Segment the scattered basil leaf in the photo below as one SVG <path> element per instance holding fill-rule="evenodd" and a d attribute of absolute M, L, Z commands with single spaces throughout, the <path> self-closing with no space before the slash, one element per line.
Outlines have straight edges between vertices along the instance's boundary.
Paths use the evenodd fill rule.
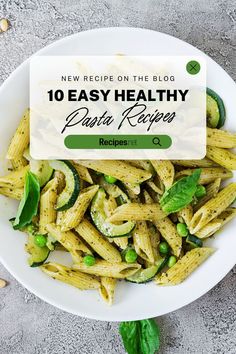
<path fill-rule="evenodd" d="M 31 222 L 33 217 L 37 214 L 38 206 L 40 195 L 40 187 L 38 179 L 32 172 L 28 171 L 25 177 L 24 193 L 19 205 L 16 217 L 12 227 L 15 229 L 20 229 L 22 228 Z"/>
<path fill-rule="evenodd" d="M 160 344 L 160 339 L 159 341 L 160 333 L 159 328 L 156 323 L 153 319 L 150 319 L 146 320 L 139 321 L 140 323 L 141 331 L 140 329 L 141 334 L 141 338 L 140 345 L 141 351 L 139 351 L 143 354 L 153 354 L 158 351 Z"/>
<path fill-rule="evenodd" d="M 190 175 L 182 178 L 176 182 L 167 190 L 165 192 L 160 200 L 160 204 L 163 211 L 168 214 L 179 211 L 192 202 L 194 196 L 196 191 L 201 172 L 201 169 L 197 169 Z"/>
<path fill-rule="evenodd" d="M 123 322 L 120 324 L 119 331 L 121 336 L 123 340 L 124 347 L 127 353 L 130 354 L 140 354 L 139 332 L 139 326 L 138 321 L 131 321 L 129 322 Z"/>
<path fill-rule="evenodd" d="M 120 324 L 119 330 L 122 337 L 125 349 L 128 354 L 152 354 L 156 353 L 159 349 L 160 342 L 159 339 L 160 334 L 159 329 L 156 323 L 153 319 L 147 319 L 147 320 L 124 322 Z"/>

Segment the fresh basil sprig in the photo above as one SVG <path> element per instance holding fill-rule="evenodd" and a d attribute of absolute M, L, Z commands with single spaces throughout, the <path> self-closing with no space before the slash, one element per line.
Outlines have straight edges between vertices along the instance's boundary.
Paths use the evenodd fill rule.
<path fill-rule="evenodd" d="M 160 334 L 159 328 L 156 323 L 153 319 L 148 319 L 146 320 L 123 322 L 121 323 L 119 329 L 120 335 L 122 336 L 123 342 L 125 349 L 128 354 L 154 354 L 159 350 L 160 342 L 159 338 Z"/>
<path fill-rule="evenodd" d="M 32 172 L 28 171 L 25 177 L 24 193 L 19 205 L 16 217 L 12 227 L 15 229 L 20 229 L 22 228 L 31 222 L 33 217 L 37 214 L 38 206 L 40 195 L 40 185 L 38 179 Z"/>
<path fill-rule="evenodd" d="M 165 192 L 160 200 L 160 204 L 163 211 L 168 214 L 179 211 L 180 210 L 192 202 L 194 196 L 196 191 L 201 172 L 201 169 L 197 169 L 190 175 L 182 178 L 175 183 Z"/>

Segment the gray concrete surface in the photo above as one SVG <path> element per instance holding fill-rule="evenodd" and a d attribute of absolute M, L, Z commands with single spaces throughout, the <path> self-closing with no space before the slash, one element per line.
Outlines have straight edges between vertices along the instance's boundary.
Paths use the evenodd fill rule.
<path fill-rule="evenodd" d="M 226 69 L 232 77 L 236 78 L 235 50 L 236 46 L 236 0 L 200 0 L 196 1 L 178 0 L 59 0 L 52 1 L 40 0 L 0 0 L 0 17 L 7 17 L 11 23 L 11 29 L 0 37 L 0 83 L 25 59 L 45 45 L 62 37 L 91 28 L 115 26 L 131 26 L 147 28 L 168 33 L 189 42 L 207 53 Z M 7 354 L 75 354 L 104 354 L 124 353 L 117 329 L 118 324 L 87 320 L 61 311 L 45 303 L 24 289 L 1 265 L 0 276 L 9 281 L 9 286 L 0 290 L 0 354 Z M 226 354 L 236 354 L 236 289 L 235 284 L 236 268 L 227 275 L 223 281 L 203 297 L 183 309 L 157 319 L 161 329 L 161 354 L 211 354 L 215 353 Z"/>

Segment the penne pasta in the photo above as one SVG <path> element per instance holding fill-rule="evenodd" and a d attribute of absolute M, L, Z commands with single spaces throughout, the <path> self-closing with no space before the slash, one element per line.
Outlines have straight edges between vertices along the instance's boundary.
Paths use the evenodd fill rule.
<path fill-rule="evenodd" d="M 80 223 L 75 229 L 82 238 L 82 239 L 86 241 L 86 243 L 90 245 L 93 250 L 104 259 L 110 262 L 118 263 L 121 262 L 121 256 L 118 250 L 109 242 L 107 238 L 97 231 L 97 230 L 88 220 L 84 219 Z"/>
<path fill-rule="evenodd" d="M 166 218 L 156 221 L 158 220 L 153 221 L 153 222 L 157 229 L 161 234 L 163 238 L 164 238 L 171 248 L 173 252 L 173 254 L 177 257 L 179 257 L 182 247 L 182 239 L 177 232 L 175 224 L 167 217 Z"/>
<path fill-rule="evenodd" d="M 100 284 L 99 280 L 95 277 L 81 272 L 57 263 L 50 262 L 44 264 L 40 267 L 42 271 L 54 279 L 56 279 L 73 286 L 80 289 L 81 290 L 98 289 L 100 288 Z"/>
<path fill-rule="evenodd" d="M 13 187 L 14 188 L 20 188 L 24 186 L 25 178 L 25 176 L 27 172 L 29 169 L 29 165 L 26 166 L 22 168 L 22 169 L 10 172 L 8 175 L 1 177 L 0 178 L 0 187 L 4 187 L 9 188 Z"/>
<path fill-rule="evenodd" d="M 54 224 L 47 224 L 46 228 L 49 234 L 59 242 L 66 250 L 70 252 L 71 255 L 74 262 L 81 262 L 84 255 L 91 254 L 92 254 L 91 250 L 87 247 L 81 239 L 75 233 L 71 231 L 63 232 L 61 231 L 60 227 Z"/>
<path fill-rule="evenodd" d="M 135 195 L 139 195 L 140 193 L 140 184 L 136 183 L 133 183 L 123 182 L 124 186 L 127 188 L 128 192 L 129 192 L 129 191 Z"/>
<path fill-rule="evenodd" d="M 76 227 L 81 221 L 92 199 L 98 190 L 99 186 L 97 185 L 93 185 L 93 186 L 83 189 L 79 195 L 74 205 L 63 213 L 63 217 L 60 219 L 58 219 L 58 224 L 60 221 L 60 224 L 62 231 L 67 231 Z"/>
<path fill-rule="evenodd" d="M 19 157 L 11 160 L 11 165 L 12 163 L 13 170 L 20 170 L 28 164 L 28 161 L 22 156 Z"/>
<path fill-rule="evenodd" d="M 141 222 L 137 222 L 136 226 L 132 234 L 133 238 L 134 249 L 139 256 L 150 263 L 154 263 L 154 255 L 151 240 L 149 231 L 147 225 L 145 221 L 139 221 Z"/>
<path fill-rule="evenodd" d="M 55 208 L 57 197 L 57 186 L 58 182 L 57 178 L 53 178 L 55 179 L 50 180 L 43 189 L 41 193 L 40 199 L 39 218 L 39 232 L 43 234 L 48 232 L 47 231 L 46 226 L 49 224 L 55 223 L 56 219 L 56 212 Z"/>
<path fill-rule="evenodd" d="M 85 167 L 90 168 L 98 172 L 110 175 L 126 183 L 141 183 L 151 177 L 151 173 L 145 170 L 137 168 L 125 162 L 118 160 L 77 160 L 78 163 Z"/>
<path fill-rule="evenodd" d="M 198 202 L 193 207 L 195 213 L 200 207 L 201 207 L 209 200 L 214 197 L 215 197 L 219 190 L 221 182 L 221 178 L 216 178 L 214 181 L 206 186 L 206 194 L 204 197 L 200 198 Z"/>
<path fill-rule="evenodd" d="M 89 171 L 87 168 L 77 163 L 75 162 L 77 161 L 72 161 L 74 162 L 74 166 L 76 169 L 81 179 L 89 183 L 89 184 L 93 184 L 93 181 Z"/>
<path fill-rule="evenodd" d="M 124 237 L 114 237 L 111 239 L 114 244 L 116 245 L 122 250 L 126 249 L 128 246 L 128 237 L 122 236 Z"/>
<path fill-rule="evenodd" d="M 113 222 L 129 220 L 130 221 L 157 220 L 165 218 L 166 214 L 163 212 L 159 204 L 155 203 L 150 204 L 130 203 L 128 204 L 124 204 L 118 207 L 117 208 L 114 212 L 108 219 L 108 221 Z"/>
<path fill-rule="evenodd" d="M 154 169 L 150 161 L 146 160 L 125 160 L 123 161 L 132 165 L 132 166 L 146 170 L 153 174 L 154 174 Z"/>
<path fill-rule="evenodd" d="M 235 217 L 236 213 L 236 208 L 227 208 L 217 217 L 215 218 L 211 221 L 204 227 L 197 232 L 196 233 L 195 235 L 200 238 L 203 239 L 207 238 L 211 236 L 220 229 L 227 223 Z"/>
<path fill-rule="evenodd" d="M 235 200 L 236 196 L 236 183 L 231 183 L 220 191 L 215 197 L 211 199 L 198 210 L 194 215 L 191 221 L 190 226 L 190 231 L 193 235 L 197 232 L 207 224 L 213 219 L 219 215 Z"/>
<path fill-rule="evenodd" d="M 163 187 L 158 187 L 155 183 L 154 181 L 148 181 L 147 184 L 155 193 L 162 195 L 164 191 L 162 188 Z"/>
<path fill-rule="evenodd" d="M 166 189 L 169 189 L 173 183 L 175 174 L 174 165 L 169 161 L 165 160 L 152 160 L 151 162 L 156 172 L 160 178 L 164 185 Z"/>
<path fill-rule="evenodd" d="M 23 156 L 23 154 L 24 150 L 28 147 L 29 143 L 29 121 L 30 113 L 29 109 L 27 109 L 24 114 L 14 135 L 10 143 L 7 154 L 7 159 L 8 159 L 12 160 Z"/>
<path fill-rule="evenodd" d="M 184 280 L 202 263 L 214 252 L 214 249 L 205 247 L 201 248 L 197 248 L 193 249 L 185 254 L 175 265 L 170 268 L 164 273 L 156 277 L 156 284 L 163 285 L 176 285 L 180 283 Z"/>
<path fill-rule="evenodd" d="M 5 187 L 0 187 L 0 194 L 13 199 L 20 200 L 22 198 L 24 191 L 24 189 L 22 188 L 14 188 L 9 186 L 9 188 Z"/>
<path fill-rule="evenodd" d="M 154 263 L 158 261 L 161 257 L 159 253 L 158 247 L 160 242 L 160 233 L 156 228 L 155 226 L 151 224 L 152 225 L 148 225 L 148 230 L 151 243 L 154 259 Z"/>
<path fill-rule="evenodd" d="M 192 205 L 188 205 L 177 213 L 178 217 L 181 223 L 182 222 L 183 222 L 189 227 L 191 220 L 193 216 L 193 210 Z"/>
<path fill-rule="evenodd" d="M 233 134 L 223 130 L 217 129 L 207 128 L 207 145 L 210 146 L 222 148 L 232 148 L 236 147 L 236 134 Z"/>
<path fill-rule="evenodd" d="M 82 263 L 78 263 L 73 265 L 73 269 L 76 269 L 81 271 L 82 272 L 99 276 L 103 276 L 108 277 L 119 279 L 123 279 L 132 275 L 138 271 L 141 267 L 141 265 L 137 263 L 133 263 L 129 264 L 124 262 L 118 263 L 111 263 L 104 260 L 102 260 L 96 259 L 96 261 L 95 265 L 91 266 L 87 266 Z"/>
<path fill-rule="evenodd" d="M 232 170 L 236 170 L 236 155 L 232 152 L 228 150 L 217 147 L 209 146 L 207 148 L 207 154 L 206 152 L 207 157 L 211 159 L 220 165 L 227 169 Z"/>
<path fill-rule="evenodd" d="M 114 298 L 115 286 L 116 288 L 117 281 L 116 279 L 109 277 L 101 277 L 101 282 L 99 290 L 99 292 L 103 300 L 109 304 L 107 305 L 112 305 Z"/>
<path fill-rule="evenodd" d="M 216 167 L 212 168 L 203 168 L 201 169 L 201 173 L 199 181 L 199 184 L 207 184 L 213 182 L 216 178 L 220 178 L 223 180 L 227 179 L 232 177 L 233 175 L 232 171 L 230 171 L 224 168 L 220 167 Z M 176 173 L 176 179 L 178 179 L 185 176 L 190 175 L 192 174 L 194 170 L 192 169 L 187 169 Z"/>
<path fill-rule="evenodd" d="M 55 171 L 54 173 L 54 177 L 57 178 L 57 191 L 58 195 L 64 190 L 65 186 L 65 178 L 63 173 L 59 171 Z"/>
<path fill-rule="evenodd" d="M 172 163 L 175 165 L 192 168 L 203 167 L 213 167 L 217 166 L 217 164 L 209 159 L 205 158 L 204 158 L 200 160 L 172 160 Z"/>

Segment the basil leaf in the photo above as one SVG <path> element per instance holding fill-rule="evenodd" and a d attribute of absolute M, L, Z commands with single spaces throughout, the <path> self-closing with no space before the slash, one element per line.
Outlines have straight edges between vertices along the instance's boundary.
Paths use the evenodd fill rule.
<path fill-rule="evenodd" d="M 139 321 L 131 321 L 129 322 L 123 322 L 120 324 L 119 331 L 122 338 L 125 349 L 128 354 L 141 354 L 140 350 L 139 335 Z"/>
<path fill-rule="evenodd" d="M 40 195 L 40 187 L 38 179 L 33 173 L 29 171 L 26 175 L 25 180 L 24 191 L 23 196 L 20 202 L 15 220 L 13 224 L 13 228 L 16 229 L 20 229 L 31 222 L 32 218 L 37 214 L 38 206 Z"/>
<path fill-rule="evenodd" d="M 159 328 L 156 323 L 153 319 L 147 319 L 149 320 L 144 320 L 140 321 L 140 325 L 141 329 L 140 328 L 141 338 L 140 345 L 141 351 L 139 351 L 143 354 L 153 354 L 159 350 L 160 342 L 159 338 L 160 334 Z"/>
<path fill-rule="evenodd" d="M 159 329 L 156 323 L 153 319 L 148 319 L 146 320 L 126 322 L 121 322 L 119 330 L 122 337 L 125 349 L 128 354 L 153 354 L 157 352 L 159 348 L 160 343 L 159 338 Z"/>
<path fill-rule="evenodd" d="M 197 169 L 190 175 L 182 178 L 175 183 L 165 192 L 160 200 L 160 204 L 163 211 L 168 214 L 179 211 L 192 202 L 194 195 L 196 191 L 201 172 L 201 169 Z"/>

